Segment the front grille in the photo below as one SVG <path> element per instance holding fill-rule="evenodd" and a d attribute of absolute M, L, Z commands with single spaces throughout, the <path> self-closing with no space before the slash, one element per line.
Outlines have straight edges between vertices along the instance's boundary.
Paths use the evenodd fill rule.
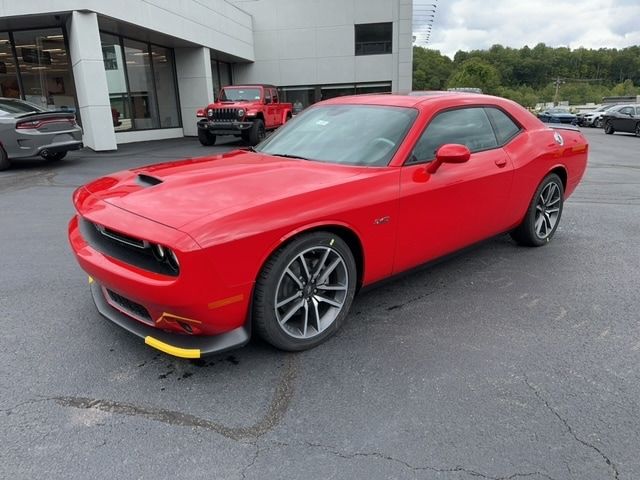
<path fill-rule="evenodd" d="M 108 289 L 105 289 L 108 302 L 114 307 L 135 319 L 140 320 L 146 323 L 153 325 L 153 322 L 147 309 L 143 306 L 131 300 Z"/>
<path fill-rule="evenodd" d="M 179 275 L 179 269 L 173 269 L 167 262 L 159 262 L 154 256 L 149 242 L 113 230 L 93 223 L 83 218 L 79 218 L 79 228 L 82 236 L 88 244 L 96 250 L 111 257 L 144 270 L 175 277 Z"/>
<path fill-rule="evenodd" d="M 212 115 L 209 116 L 209 119 L 213 120 L 224 121 L 229 121 L 238 120 L 238 108 L 217 108 L 212 110 Z"/>

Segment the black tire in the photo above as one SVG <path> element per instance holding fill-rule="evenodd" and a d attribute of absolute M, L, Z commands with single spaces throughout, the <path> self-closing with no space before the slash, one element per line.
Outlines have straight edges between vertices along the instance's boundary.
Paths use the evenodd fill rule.
<path fill-rule="evenodd" d="M 602 128 L 603 124 L 602 118 L 598 118 L 593 122 L 592 126 L 596 127 L 597 128 Z"/>
<path fill-rule="evenodd" d="M 10 166 L 10 160 L 9 162 L 8 156 L 4 148 L 0 147 L 0 171 L 8 169 Z"/>
<path fill-rule="evenodd" d="M 635 135 L 639 137 L 640 137 L 640 123 L 639 121 L 636 125 L 635 131 Z"/>
<path fill-rule="evenodd" d="M 607 121 L 604 125 L 604 130 L 605 134 L 613 134 L 615 131 L 613 127 L 610 122 L 611 121 Z"/>
<path fill-rule="evenodd" d="M 511 233 L 512 238 L 519 244 L 525 246 L 538 247 L 549 243 L 556 231 L 562 215 L 564 199 L 564 188 L 561 180 L 558 175 L 552 173 L 545 177 L 538 187 L 531 201 L 526 214 L 521 224 L 515 229 Z M 559 193 L 557 202 L 552 205 L 544 205 L 555 199 L 554 195 L 547 195 L 546 200 L 543 196 L 543 192 L 550 191 Z M 537 223 L 541 216 L 545 229 L 544 233 L 538 230 L 542 230 L 542 223 L 538 229 Z M 557 209 L 558 212 L 548 213 L 548 211 Z M 552 222 L 551 215 L 555 215 Z"/>
<path fill-rule="evenodd" d="M 272 254 L 264 266 L 256 282 L 253 300 L 253 323 L 258 335 L 275 347 L 287 351 L 299 351 L 313 348 L 326 340 L 336 332 L 344 321 L 347 315 L 356 291 L 357 271 L 353 254 L 345 242 L 335 234 L 320 231 L 301 235 Z M 331 300 L 341 304 L 340 308 L 317 301 L 318 297 L 336 295 Z M 335 263 L 339 264 L 330 271 L 331 277 L 323 278 L 323 268 Z M 283 299 L 287 297 L 296 299 L 277 308 L 277 298 Z M 307 278 L 298 259 L 306 257 L 305 263 L 310 274 Z M 326 288 L 333 282 L 342 287 L 341 292 L 336 288 Z M 280 324 L 279 316 L 290 318 L 284 321 Z M 324 252 L 328 252 L 321 263 Z M 295 309 L 295 315 L 288 314 Z M 301 280 L 297 279 L 299 273 Z"/>
<path fill-rule="evenodd" d="M 198 138 L 200 142 L 203 146 L 211 146 L 215 145 L 216 140 L 216 136 L 205 129 L 199 128 L 198 131 Z"/>
<path fill-rule="evenodd" d="M 66 150 L 65 152 L 52 152 L 45 154 L 41 155 L 43 159 L 49 162 L 54 162 L 62 160 L 67 154 Z"/>
<path fill-rule="evenodd" d="M 265 138 L 266 134 L 265 128 L 263 120 L 259 119 L 255 119 L 251 128 L 248 135 L 248 143 L 252 146 L 254 146 L 261 142 Z"/>

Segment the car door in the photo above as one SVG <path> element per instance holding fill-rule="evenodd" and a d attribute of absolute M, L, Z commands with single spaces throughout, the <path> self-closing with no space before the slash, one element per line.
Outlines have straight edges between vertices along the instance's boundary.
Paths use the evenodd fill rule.
<path fill-rule="evenodd" d="M 283 114 L 282 116 L 282 106 L 279 101 L 277 89 L 272 89 L 272 100 L 273 112 L 272 125 L 276 126 L 280 126 L 282 123 Z"/>
<path fill-rule="evenodd" d="M 635 128 L 635 108 L 632 106 L 625 106 L 618 110 L 614 116 L 612 124 L 615 130 L 623 132 L 633 132 Z"/>
<path fill-rule="evenodd" d="M 510 217 L 507 213 L 513 178 L 513 165 L 506 151 L 501 147 L 487 112 L 484 107 L 467 107 L 441 111 L 431 120 L 416 144 L 410 157 L 402 168 L 400 180 L 398 235 L 394 272 L 399 272 L 441 256 L 503 231 L 509 227 Z M 468 162 L 461 164 L 444 164 L 433 174 L 426 173 L 426 165 L 434 159 L 436 149 L 447 143 L 465 144 L 472 151 Z"/>

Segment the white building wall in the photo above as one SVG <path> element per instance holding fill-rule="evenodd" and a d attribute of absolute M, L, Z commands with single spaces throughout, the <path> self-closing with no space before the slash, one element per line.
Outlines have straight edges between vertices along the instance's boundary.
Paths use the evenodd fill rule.
<path fill-rule="evenodd" d="M 239 83 L 264 82 L 282 86 L 364 82 L 391 81 L 393 91 L 409 90 L 411 86 L 411 63 L 412 41 L 411 37 L 412 5 L 411 0 L 231 0 L 253 16 L 255 64 L 236 64 L 234 82 Z M 393 22 L 393 46 L 391 54 L 381 55 L 355 56 L 355 24 L 387 22 Z"/>
<path fill-rule="evenodd" d="M 226 0 L 96 0 L 34 0 L 18 1 L 0 0 L 0 17 L 22 16 L 43 14 L 64 13 L 74 11 L 92 11 L 104 16 L 158 32 L 184 41 L 218 50 L 249 61 L 254 59 L 252 21 L 251 16 Z"/>

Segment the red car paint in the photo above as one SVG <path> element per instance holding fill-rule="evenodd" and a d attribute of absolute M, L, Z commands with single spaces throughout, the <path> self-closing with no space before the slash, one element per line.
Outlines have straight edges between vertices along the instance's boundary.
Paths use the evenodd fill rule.
<path fill-rule="evenodd" d="M 471 94 L 447 93 L 424 97 L 385 95 L 336 98 L 323 103 L 397 106 L 418 109 L 418 116 L 387 167 L 350 166 L 285 158 L 238 150 L 215 156 L 149 166 L 106 176 L 76 190 L 73 199 L 78 214 L 69 222 L 69 242 L 81 266 L 97 284 L 147 308 L 152 321 L 151 331 L 175 332 L 175 338 L 218 335 L 250 326 L 250 309 L 253 285 L 268 257 L 290 238 L 308 230 L 327 229 L 356 240 L 360 285 L 367 285 L 516 227 L 521 222 L 539 183 L 549 172 L 558 171 L 565 184 L 565 199 L 575 190 L 586 168 L 588 145 L 579 130 L 561 130 L 561 142 L 555 131 L 513 102 L 500 98 Z M 425 127 L 438 112 L 463 106 L 494 106 L 509 114 L 521 127 L 521 131 L 502 147 L 474 153 L 465 164 L 442 163 L 435 172 L 427 170 L 429 164 L 404 165 Z M 81 218 L 118 232 L 172 248 L 180 262 L 180 274 L 173 277 L 145 270 L 103 253 L 91 246 L 78 227 Z M 145 185 L 139 174 L 153 179 L 153 186 Z M 226 344 L 225 348 L 241 345 L 249 336 L 233 344 Z"/>

